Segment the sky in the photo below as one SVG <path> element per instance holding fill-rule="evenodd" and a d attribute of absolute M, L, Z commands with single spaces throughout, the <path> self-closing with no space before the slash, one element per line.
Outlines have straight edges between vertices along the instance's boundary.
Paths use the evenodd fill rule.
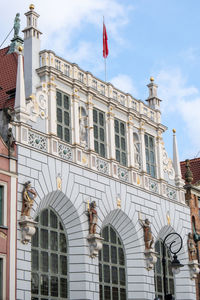
<path fill-rule="evenodd" d="M 180 160 L 191 159 L 200 156 L 200 41 L 199 31 L 200 25 L 200 0 L 194 0 L 111 0 L 60 0 L 54 1 L 34 0 L 35 10 L 40 16 L 38 23 L 39 30 L 43 33 L 41 38 L 42 44 L 42 49 L 51 49 L 58 55 L 71 62 L 75 62 L 83 69 L 92 73 L 97 77 L 104 80 L 104 60 L 102 54 L 102 24 L 104 15 L 108 38 L 109 54 L 107 60 L 107 80 L 123 91 L 130 93 L 135 97 L 143 101 L 147 100 L 149 78 L 153 76 L 158 87 L 158 95 L 161 100 L 162 122 L 168 129 L 163 136 L 168 153 L 172 158 L 172 128 L 176 129 L 177 140 Z M 0 45 L 12 28 L 16 13 L 20 13 L 22 31 L 25 26 L 25 18 L 24 13 L 29 10 L 30 1 L 24 0 L 10 0 L 1 2 L 0 35 Z M 7 46 L 10 42 L 11 35 L 2 47 Z"/>

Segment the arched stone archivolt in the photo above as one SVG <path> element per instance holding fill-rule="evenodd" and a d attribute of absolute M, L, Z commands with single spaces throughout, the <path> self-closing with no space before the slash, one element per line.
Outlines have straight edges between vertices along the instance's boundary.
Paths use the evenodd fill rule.
<path fill-rule="evenodd" d="M 123 211 L 119 209 L 115 209 L 109 213 L 100 225 L 101 230 L 108 225 L 112 226 L 120 237 L 124 247 L 124 251 L 126 263 L 126 276 L 127 298 L 130 299 L 134 299 L 135 291 L 140 291 L 136 294 L 146 300 L 145 291 L 145 287 L 146 279 L 144 275 L 146 271 L 145 268 L 144 254 L 143 253 L 144 250 L 142 246 L 141 239 L 138 235 L 138 232 L 132 221 Z M 139 282 L 137 279 L 139 275 Z"/>

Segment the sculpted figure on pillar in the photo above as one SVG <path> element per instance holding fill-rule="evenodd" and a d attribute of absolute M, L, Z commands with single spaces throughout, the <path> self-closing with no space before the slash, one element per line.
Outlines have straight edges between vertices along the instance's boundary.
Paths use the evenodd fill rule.
<path fill-rule="evenodd" d="M 151 229 L 150 225 L 150 221 L 148 219 L 144 219 L 146 220 L 144 221 L 140 219 L 141 220 L 139 220 L 142 227 L 143 227 L 144 233 L 145 250 L 148 250 L 153 249 L 154 240 Z"/>
<path fill-rule="evenodd" d="M 188 236 L 188 247 L 189 257 L 189 261 L 192 261 L 197 259 L 197 251 L 195 241 L 194 241 L 192 233 L 189 233 Z"/>
<path fill-rule="evenodd" d="M 14 38 L 18 37 L 20 28 L 20 17 L 19 19 L 20 15 L 21 14 L 17 13 L 15 18 L 14 21 Z"/>
<path fill-rule="evenodd" d="M 31 187 L 30 181 L 29 181 L 24 184 L 23 197 L 22 210 L 21 214 L 22 216 L 26 216 L 30 218 L 30 212 L 34 202 L 35 197 L 36 199 L 37 194 Z"/>
<path fill-rule="evenodd" d="M 96 229 L 98 218 L 96 208 L 96 203 L 97 202 L 93 201 L 89 204 L 88 210 L 89 220 L 89 233 L 92 234 L 96 234 Z"/>

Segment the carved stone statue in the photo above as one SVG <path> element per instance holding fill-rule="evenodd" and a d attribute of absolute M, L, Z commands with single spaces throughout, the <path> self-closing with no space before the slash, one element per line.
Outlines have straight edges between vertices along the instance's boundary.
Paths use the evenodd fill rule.
<path fill-rule="evenodd" d="M 14 38 L 18 37 L 20 28 L 20 17 L 19 19 L 20 14 L 18 13 L 17 13 L 15 18 L 14 21 Z"/>
<path fill-rule="evenodd" d="M 31 187 L 30 181 L 29 181 L 24 184 L 23 197 L 22 211 L 21 214 L 22 216 L 26 216 L 30 218 L 30 212 L 34 202 L 34 198 L 35 199 L 37 195 L 36 193 Z"/>
<path fill-rule="evenodd" d="M 150 225 L 150 221 L 148 219 L 144 219 L 146 220 L 144 221 L 140 219 L 141 220 L 139 220 L 142 227 L 143 227 L 144 233 L 145 250 L 148 250 L 153 249 L 154 240 L 151 229 Z"/>
<path fill-rule="evenodd" d="M 96 208 L 96 203 L 97 202 L 93 201 L 89 204 L 88 210 L 89 222 L 89 233 L 92 234 L 96 234 L 96 228 L 98 219 L 97 212 L 95 208 Z"/>
<path fill-rule="evenodd" d="M 12 132 L 12 128 L 8 128 L 7 137 L 7 141 L 6 141 L 9 151 L 13 151 L 14 149 L 14 145 L 15 139 Z"/>
<path fill-rule="evenodd" d="M 192 233 L 189 233 L 188 236 L 188 247 L 189 257 L 189 261 L 192 261 L 197 259 L 197 251 L 195 241 L 194 241 Z"/>

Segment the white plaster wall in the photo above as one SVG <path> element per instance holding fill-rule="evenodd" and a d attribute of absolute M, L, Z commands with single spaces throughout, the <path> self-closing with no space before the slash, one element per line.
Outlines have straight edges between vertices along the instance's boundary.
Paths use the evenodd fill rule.
<path fill-rule="evenodd" d="M 20 216 L 22 201 L 21 192 L 25 181 L 30 180 L 38 194 L 33 209 L 33 218 L 42 209 L 50 205 L 57 212 L 64 224 L 68 240 L 69 252 L 69 299 L 99 300 L 98 265 L 98 259 L 90 259 L 89 250 L 86 238 L 88 234 L 88 221 L 85 213 L 88 199 L 96 201 L 99 219 L 98 226 L 98 233 L 107 224 L 111 224 L 117 231 L 123 242 L 125 252 L 127 269 L 127 300 L 153 300 L 155 296 L 153 271 L 145 270 L 143 231 L 138 221 L 138 212 L 141 212 L 143 218 L 150 218 L 152 231 L 156 239 L 163 236 L 167 223 L 166 212 L 170 211 L 171 221 L 171 227 L 183 237 L 184 247 L 179 258 L 185 266 L 176 279 L 176 300 L 195 300 L 195 284 L 189 277 L 187 250 L 186 243 L 186 235 L 190 230 L 190 219 L 189 210 L 185 205 L 164 199 L 135 187 L 80 167 L 51 157 L 30 149 L 19 146 L 18 151 L 19 190 L 18 195 L 18 220 Z M 18 227 L 17 256 L 17 300 L 31 299 L 31 245 L 24 245 L 20 242 L 21 234 Z M 59 173 L 62 178 L 62 191 L 57 191 L 56 178 Z M 119 193 L 122 209 L 117 209 L 116 199 Z"/>

